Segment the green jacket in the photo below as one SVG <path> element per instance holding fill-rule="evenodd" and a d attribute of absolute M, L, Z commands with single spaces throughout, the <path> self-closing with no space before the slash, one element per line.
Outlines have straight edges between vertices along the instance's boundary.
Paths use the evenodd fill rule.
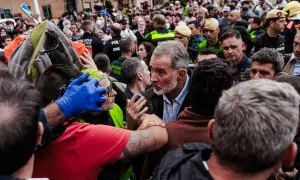
<path fill-rule="evenodd" d="M 209 45 L 207 41 L 208 40 L 205 40 L 201 42 L 198 46 L 198 50 L 200 51 L 206 49 L 211 49 L 215 52 L 218 53 L 221 51 L 221 47 L 219 43 L 215 44 L 217 45 L 211 46 Z"/>
<path fill-rule="evenodd" d="M 123 79 L 121 75 L 122 66 L 123 62 L 127 59 L 123 57 L 121 57 L 117 60 L 113 61 L 111 65 L 112 71 L 110 75 L 116 79 L 120 82 L 123 82 Z"/>
<path fill-rule="evenodd" d="M 174 32 L 171 31 L 164 28 L 159 28 L 157 29 L 153 31 L 152 31 L 145 36 L 145 40 L 152 43 L 155 46 L 157 46 L 159 42 L 160 42 L 168 40 L 174 40 Z"/>
<path fill-rule="evenodd" d="M 124 118 L 123 113 L 120 107 L 116 104 L 115 103 L 113 108 L 109 110 L 109 114 L 111 118 L 114 123 L 115 127 L 120 128 L 124 128 Z"/>
<path fill-rule="evenodd" d="M 254 40 L 256 37 L 257 36 L 265 32 L 263 31 L 265 30 L 263 30 L 259 28 L 257 29 L 251 29 L 249 32 L 249 34 L 251 38 L 251 40 Z"/>

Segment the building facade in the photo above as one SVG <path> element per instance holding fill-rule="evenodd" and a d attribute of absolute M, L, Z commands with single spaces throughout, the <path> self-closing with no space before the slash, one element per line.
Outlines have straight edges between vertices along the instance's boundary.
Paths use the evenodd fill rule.
<path fill-rule="evenodd" d="M 101 1 L 99 0 L 38 0 L 39 6 L 40 11 L 42 19 L 46 18 L 50 18 L 57 19 L 62 16 L 63 12 L 85 11 L 92 11 L 95 4 L 101 3 Z M 25 17 L 25 15 L 20 8 L 21 3 L 26 3 L 34 13 L 34 7 L 33 0 L 0 0 L 0 18 L 8 18 L 9 14 L 22 13 Z M 111 0 L 111 1 L 116 9 L 118 5 L 120 0 Z M 130 0 L 123 0 L 131 4 Z M 138 1 L 140 0 L 136 0 L 134 1 Z"/>

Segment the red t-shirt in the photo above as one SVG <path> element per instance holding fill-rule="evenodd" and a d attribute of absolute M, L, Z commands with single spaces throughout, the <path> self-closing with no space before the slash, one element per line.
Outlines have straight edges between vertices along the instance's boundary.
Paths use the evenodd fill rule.
<path fill-rule="evenodd" d="M 35 154 L 34 170 L 33 177 L 46 177 L 52 180 L 83 180 L 87 179 L 92 180 L 96 180 L 97 176 L 104 166 L 115 161 L 119 158 L 129 139 L 130 135 L 130 131 L 103 125 L 94 125 L 83 123 L 79 123 L 75 122 L 67 128 L 65 132 L 56 141 L 42 149 Z"/>

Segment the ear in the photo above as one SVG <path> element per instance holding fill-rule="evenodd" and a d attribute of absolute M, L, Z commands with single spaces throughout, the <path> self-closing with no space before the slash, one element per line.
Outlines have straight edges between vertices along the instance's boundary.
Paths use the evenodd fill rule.
<path fill-rule="evenodd" d="M 137 72 L 136 77 L 139 81 L 142 81 L 143 80 L 143 76 L 141 72 Z"/>
<path fill-rule="evenodd" d="M 216 30 L 218 33 L 219 35 L 220 30 L 219 26 Z"/>
<path fill-rule="evenodd" d="M 178 79 L 182 79 L 186 78 L 187 73 L 187 69 L 183 68 L 182 68 L 178 70 Z"/>
<path fill-rule="evenodd" d="M 112 68 L 110 66 L 107 71 L 107 72 L 109 76 L 112 70 Z"/>
<path fill-rule="evenodd" d="M 209 138 L 213 141 L 214 140 L 213 135 L 213 130 L 215 122 L 215 119 L 211 119 L 208 124 L 208 134 Z"/>
<path fill-rule="evenodd" d="M 291 143 L 288 147 L 284 153 L 284 155 L 282 159 L 282 167 L 285 168 L 289 168 L 293 166 L 297 155 L 297 145 L 295 143 Z"/>
<path fill-rule="evenodd" d="M 243 41 L 242 44 L 243 51 L 245 51 L 247 46 Z"/>
<path fill-rule="evenodd" d="M 41 143 L 44 130 L 43 126 L 41 122 L 39 122 L 38 125 L 37 138 L 36 145 L 40 145 Z"/>

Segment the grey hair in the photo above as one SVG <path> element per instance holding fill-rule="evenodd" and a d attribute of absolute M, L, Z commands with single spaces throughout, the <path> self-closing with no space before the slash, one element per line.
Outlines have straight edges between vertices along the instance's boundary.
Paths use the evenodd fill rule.
<path fill-rule="evenodd" d="M 273 64 L 273 68 L 275 73 L 275 75 L 283 70 L 284 66 L 284 59 L 281 53 L 278 52 L 274 49 L 266 48 L 262 48 L 257 52 L 252 55 L 251 58 L 253 62 L 255 61 L 261 63 L 269 63 Z"/>
<path fill-rule="evenodd" d="M 63 21 L 63 26 L 67 26 L 65 25 L 70 24 L 71 26 L 71 22 L 67 19 Z"/>
<path fill-rule="evenodd" d="M 120 51 L 123 53 L 131 52 L 134 44 L 134 40 L 130 37 L 132 36 L 125 36 L 127 37 L 122 37 L 122 39 L 120 41 Z"/>
<path fill-rule="evenodd" d="M 221 164 L 241 173 L 253 173 L 260 172 L 273 166 L 281 159 L 286 149 L 293 141 L 296 134 L 299 118 L 299 104 L 300 98 L 298 94 L 292 86 L 286 83 L 281 83 L 265 79 L 253 80 L 241 83 L 224 92 L 215 110 L 215 124 L 213 130 L 213 134 L 214 142 L 213 149 Z"/>
<path fill-rule="evenodd" d="M 187 51 L 183 44 L 177 41 L 171 40 L 173 41 L 165 41 L 160 43 L 155 49 L 152 56 L 156 56 L 157 57 L 167 55 L 169 55 L 171 59 L 172 63 L 172 67 L 176 69 L 184 67 L 185 68 L 187 68 L 189 63 L 189 56 Z"/>
<path fill-rule="evenodd" d="M 136 76 L 138 72 L 142 72 L 146 70 L 145 69 L 142 64 L 142 60 L 132 57 L 127 59 L 123 62 L 122 67 L 121 74 L 125 83 L 129 85 L 133 85 L 136 81 Z"/>
<path fill-rule="evenodd" d="M 69 38 L 71 38 L 73 36 L 73 32 L 69 29 L 68 28 L 64 28 L 63 31 L 64 34 Z"/>

